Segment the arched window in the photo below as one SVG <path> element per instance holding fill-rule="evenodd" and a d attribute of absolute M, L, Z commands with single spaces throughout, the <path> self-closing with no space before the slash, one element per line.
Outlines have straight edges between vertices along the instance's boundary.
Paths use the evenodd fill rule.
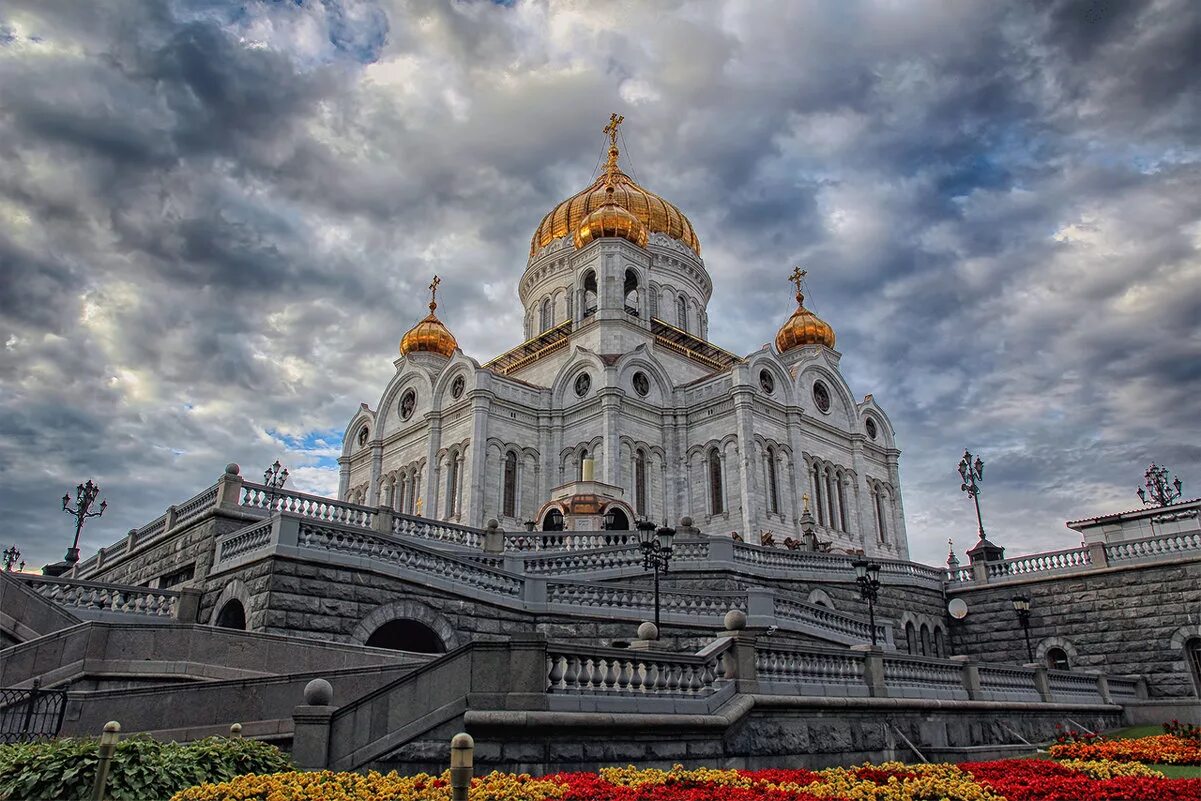
<path fill-rule="evenodd" d="M 634 463 L 635 505 L 635 512 L 644 518 L 648 516 L 647 499 L 646 455 L 642 449 L 636 451 Z"/>
<path fill-rule="evenodd" d="M 639 287 L 637 274 L 631 269 L 627 269 L 625 273 L 624 286 L 623 284 L 624 305 L 626 313 L 635 316 L 639 316 L 639 295 L 638 291 Z"/>
<path fill-rule="evenodd" d="M 710 451 L 708 460 L 710 507 L 712 514 L 720 514 L 724 512 L 722 470 L 721 458 L 716 448 Z"/>
<path fill-rule="evenodd" d="M 581 451 L 578 462 L 577 471 L 577 480 L 583 481 L 584 477 L 584 461 L 589 458 L 589 455 L 587 449 Z"/>
<path fill-rule="evenodd" d="M 677 297 L 676 305 L 677 327 L 684 331 L 688 331 L 688 323 L 687 304 L 685 296 L 681 294 Z"/>
<path fill-rule="evenodd" d="M 1184 647 L 1186 662 L 1190 672 L 1198 696 L 1201 696 L 1201 637 L 1193 637 L 1185 642 Z"/>
<path fill-rule="evenodd" d="M 452 453 L 449 460 L 448 470 L 447 487 L 446 511 L 448 519 L 458 513 L 457 503 L 459 483 L 460 478 L 459 474 L 461 461 L 457 453 Z"/>
<path fill-rule="evenodd" d="M 879 539 L 881 543 L 888 543 L 888 529 L 886 521 L 886 516 L 884 500 L 884 492 L 883 488 L 877 485 L 873 490 Z"/>
<path fill-rule="evenodd" d="M 547 298 L 542 301 L 540 320 L 540 333 L 544 332 L 550 329 L 552 325 L 553 315 L 552 303 L 550 298 Z"/>
<path fill-rule="evenodd" d="M 941 658 L 947 656 L 944 640 L 943 632 L 941 628 L 936 628 L 934 631 L 934 655 Z"/>
<path fill-rule="evenodd" d="M 1059 670 L 1070 670 L 1070 665 L 1068 656 L 1064 648 L 1058 647 L 1052 647 L 1047 650 L 1045 654 L 1046 664 L 1048 668 Z"/>
<path fill-rule="evenodd" d="M 931 655 L 931 647 L 930 630 L 927 624 L 923 624 L 920 629 L 920 643 L 922 655 Z"/>
<path fill-rule="evenodd" d="M 566 299 L 566 319 L 574 321 L 574 292 L 568 292 Z"/>
<path fill-rule="evenodd" d="M 507 517 L 516 517 L 517 474 L 518 460 L 515 452 L 509 451 L 506 455 L 505 459 L 503 479 L 503 493 L 502 514 Z"/>
<path fill-rule="evenodd" d="M 651 285 L 649 299 L 649 315 L 653 318 L 658 318 L 659 314 L 659 306 L 658 287 Z"/>
<path fill-rule="evenodd" d="M 812 469 L 811 474 L 814 491 L 814 508 L 817 514 L 817 522 L 819 526 L 826 526 L 823 495 L 823 484 L 820 467 L 815 464 Z"/>
<path fill-rule="evenodd" d="M 914 623 L 910 622 L 905 625 L 906 651 L 911 655 L 917 653 L 917 642 L 916 631 Z"/>
<path fill-rule="evenodd" d="M 828 518 L 830 528 L 834 529 L 838 529 L 838 516 L 835 505 L 835 494 L 833 488 L 833 482 L 831 472 L 827 469 L 824 473 L 825 494 L 828 508 Z"/>
<path fill-rule="evenodd" d="M 564 520 L 562 512 L 558 508 L 553 508 L 548 511 L 544 517 L 542 530 L 545 532 L 552 531 L 562 531 L 564 526 Z"/>
<path fill-rule="evenodd" d="M 236 599 L 231 599 L 224 604 L 218 614 L 214 624 L 216 627 L 242 630 L 246 630 L 246 623 L 245 610 L 241 602 Z"/>
<path fill-rule="evenodd" d="M 396 619 L 382 625 L 369 636 L 365 646 L 420 653 L 443 653 L 446 649 L 440 637 L 427 625 L 418 621 L 405 619 Z"/>
<path fill-rule="evenodd" d="M 766 469 L 768 489 L 769 512 L 779 515 L 779 498 L 777 474 L 776 461 L 776 455 L 774 449 L 769 447 L 766 454 Z"/>
<path fill-rule="evenodd" d="M 590 271 L 585 277 L 584 284 L 584 303 L 583 316 L 586 317 L 594 313 L 597 309 L 597 281 L 595 272 Z"/>
<path fill-rule="evenodd" d="M 840 474 L 835 477 L 839 510 L 840 530 L 844 532 L 848 531 L 846 504 L 846 497 L 843 479 L 842 475 Z"/>

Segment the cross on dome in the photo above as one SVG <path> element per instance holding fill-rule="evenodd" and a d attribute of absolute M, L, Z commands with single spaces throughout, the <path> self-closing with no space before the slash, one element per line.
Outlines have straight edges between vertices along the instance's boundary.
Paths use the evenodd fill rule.
<path fill-rule="evenodd" d="M 431 313 L 437 308 L 436 297 L 437 289 L 441 282 L 441 280 L 439 276 L 435 274 L 429 287 L 431 294 L 431 299 L 429 305 Z"/>
<path fill-rule="evenodd" d="M 789 280 L 795 285 L 798 303 L 803 304 L 803 292 L 804 280 L 807 275 L 807 270 L 804 270 L 797 266 L 790 275 Z"/>

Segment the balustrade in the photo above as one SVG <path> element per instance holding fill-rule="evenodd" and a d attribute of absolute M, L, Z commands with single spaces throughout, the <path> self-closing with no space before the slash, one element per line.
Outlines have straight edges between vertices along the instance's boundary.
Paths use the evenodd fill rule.
<path fill-rule="evenodd" d="M 884 655 L 883 660 L 884 681 L 891 695 L 899 697 L 928 697 L 966 700 L 969 696 L 963 682 L 963 671 L 961 666 L 955 663 L 894 655 Z"/>
<path fill-rule="evenodd" d="M 505 537 L 505 549 L 515 551 L 574 550 L 594 549 L 620 545 L 638 545 L 637 531 L 603 531 L 591 532 L 569 531 L 536 531 L 534 532 L 517 532 L 507 533 Z"/>
<path fill-rule="evenodd" d="M 1107 561 L 1115 562 L 1157 558 L 1192 551 L 1201 550 L 1201 532 L 1190 532 L 1128 541 L 1105 546 Z"/>
<path fill-rule="evenodd" d="M 274 489 L 243 481 L 241 506 L 249 508 L 286 511 L 305 518 L 328 522 L 340 523 L 361 528 L 369 528 L 373 526 L 376 509 L 283 489 Z"/>
<path fill-rule="evenodd" d="M 478 549 L 483 547 L 484 537 L 482 533 L 475 529 L 443 522 L 394 513 L 392 524 L 392 533 L 402 536 L 408 536 L 433 541 L 458 545 L 468 548 Z"/>
<path fill-rule="evenodd" d="M 861 653 L 760 646 L 756 648 L 755 668 L 757 678 L 764 682 L 785 683 L 798 686 L 802 694 L 827 695 L 832 688 L 836 695 L 867 695 L 868 690 L 864 676 L 864 660 Z"/>
<path fill-rule="evenodd" d="M 44 597 L 66 608 L 84 611 L 111 612 L 165 618 L 174 618 L 180 594 L 178 591 L 153 589 L 112 584 L 31 576 L 20 574 L 28 587 Z"/>
<path fill-rule="evenodd" d="M 725 653 L 705 659 L 697 657 L 606 649 L 580 649 L 551 645 L 547 657 L 546 692 L 553 694 L 574 694 L 624 696 L 673 696 L 687 698 L 703 698 L 716 692 L 725 670 L 721 661 Z"/>
<path fill-rule="evenodd" d="M 1086 700 L 1096 702 L 1101 702 L 1100 692 L 1096 677 L 1082 674 L 1053 670 L 1049 670 L 1047 674 L 1048 682 L 1052 697 L 1058 700 L 1073 701 Z"/>
<path fill-rule="evenodd" d="M 1039 701 L 1040 697 L 1033 670 L 1027 668 L 981 665 L 978 668 L 982 700 L 992 700 Z"/>
<path fill-rule="evenodd" d="M 1074 548 L 1059 551 L 1028 555 L 995 562 L 986 563 L 989 578 L 993 578 L 1039 572 L 1061 571 L 1089 567 L 1091 560 L 1087 548 Z"/>
<path fill-rule="evenodd" d="M 218 542 L 218 551 L 216 563 L 220 565 L 237 557 L 264 548 L 271 543 L 272 535 L 273 521 L 269 519 L 249 528 L 226 536 Z"/>
<path fill-rule="evenodd" d="M 525 580 L 519 576 L 490 568 L 480 564 L 377 535 L 341 530 L 301 520 L 297 541 L 300 548 L 345 553 L 399 566 L 421 573 L 439 577 L 458 584 L 506 596 L 520 598 Z"/>
<path fill-rule="evenodd" d="M 805 623 L 823 630 L 866 642 L 871 640 L 871 629 L 869 623 L 819 605 L 778 594 L 774 598 L 774 613 L 777 618 Z M 887 627 L 877 624 L 877 638 L 881 641 L 887 641 Z"/>

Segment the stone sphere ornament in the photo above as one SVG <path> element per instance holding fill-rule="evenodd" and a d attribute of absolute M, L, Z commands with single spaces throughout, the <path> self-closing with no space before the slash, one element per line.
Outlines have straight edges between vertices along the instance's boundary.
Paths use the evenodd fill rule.
<path fill-rule="evenodd" d="M 225 468 L 225 474 L 229 475 L 236 476 L 240 474 L 240 466 L 235 463 L 228 463 Z"/>
<path fill-rule="evenodd" d="M 333 689 L 331 684 L 327 680 L 320 678 L 316 678 L 307 683 L 303 692 L 304 700 L 307 705 L 314 706 L 326 706 L 331 705 L 333 698 Z"/>
<path fill-rule="evenodd" d="M 740 631 L 745 629 L 747 624 L 747 618 L 746 613 L 738 609 L 731 609 L 726 614 L 724 618 L 724 626 L 727 631 Z"/>
<path fill-rule="evenodd" d="M 637 635 L 640 640 L 647 641 L 651 641 L 658 640 L 659 636 L 659 632 L 658 628 L 653 622 L 645 621 L 638 626 Z"/>

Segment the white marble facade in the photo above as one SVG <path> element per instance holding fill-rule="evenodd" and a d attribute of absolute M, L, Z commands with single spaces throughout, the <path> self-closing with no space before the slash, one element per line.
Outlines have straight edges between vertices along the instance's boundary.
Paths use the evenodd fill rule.
<path fill-rule="evenodd" d="M 771 531 L 777 543 L 799 536 L 803 495 L 809 495 L 821 541 L 883 557 L 908 558 L 894 430 L 870 394 L 857 402 L 839 371 L 839 353 L 823 345 L 805 345 L 781 354 L 769 346 L 740 358 L 705 343 L 712 283 L 702 260 L 689 247 L 662 234 L 652 234 L 646 248 L 621 238 L 601 238 L 577 250 L 567 236 L 534 253 L 519 285 L 528 342 L 485 366 L 458 350 L 449 358 L 430 353 L 402 355 L 375 408 L 362 404 L 345 431 L 339 499 L 478 526 L 495 517 L 506 530 L 519 530 L 549 497 L 551 488 L 576 478 L 585 452 L 596 460 L 596 480 L 621 487 L 638 513 L 656 522 L 690 516 L 701 531 L 714 537 L 737 533 L 750 543 Z"/>

